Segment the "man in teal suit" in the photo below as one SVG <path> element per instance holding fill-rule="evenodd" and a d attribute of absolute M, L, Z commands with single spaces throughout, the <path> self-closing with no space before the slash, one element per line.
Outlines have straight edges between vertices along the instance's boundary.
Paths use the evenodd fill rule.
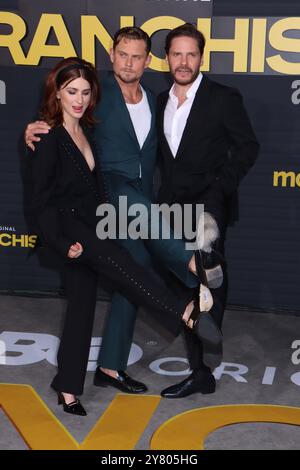
<path fill-rule="evenodd" d="M 110 55 L 114 71 L 103 82 L 103 90 L 101 103 L 97 110 L 96 117 L 100 123 L 95 136 L 102 170 L 104 174 L 110 201 L 118 208 L 118 196 L 126 196 L 128 205 L 140 203 L 149 208 L 153 198 L 153 178 L 157 152 L 157 144 L 155 114 L 155 99 L 151 91 L 142 87 L 139 80 L 150 61 L 151 42 L 148 35 L 138 27 L 120 29 L 114 36 L 114 43 Z M 101 386 L 109 384 L 129 393 L 141 393 L 147 390 L 145 385 L 130 378 L 125 372 L 130 351 L 136 317 L 137 307 L 120 294 L 114 293 L 105 328 L 94 381 L 95 386 Z M 191 253 L 183 253 L 179 240 L 149 240 L 150 248 L 145 240 L 128 238 L 119 241 L 137 261 L 151 269 L 152 263 L 152 253 L 187 285 L 194 287 L 197 283 L 194 276 L 186 270 Z"/>
<path fill-rule="evenodd" d="M 106 176 L 106 181 L 111 201 L 118 205 L 118 196 L 122 194 L 122 186 L 130 180 L 143 193 L 152 200 L 153 175 L 156 157 L 157 144 L 155 120 L 155 98 L 149 90 L 143 89 L 140 85 L 140 79 L 150 60 L 149 54 L 151 46 L 148 36 L 138 28 L 126 28 L 116 33 L 113 48 L 110 55 L 113 66 L 113 72 L 102 83 L 102 99 L 96 116 L 102 124 L 97 128 L 96 139 L 102 169 Z M 125 392 L 140 393 L 148 390 L 144 384 L 134 381 L 124 374 L 129 356 L 132 340 L 137 308 L 119 293 L 115 293 L 112 298 L 110 310 L 108 315 L 94 380 L 95 385 L 101 385 L 111 380 L 111 385 L 115 385 Z M 124 246 L 140 263 L 151 266 L 150 256 L 145 248 L 142 240 L 134 240 L 128 239 L 123 241 Z M 138 116 L 143 116 L 141 127 L 137 129 L 137 121 L 133 120 Z"/>

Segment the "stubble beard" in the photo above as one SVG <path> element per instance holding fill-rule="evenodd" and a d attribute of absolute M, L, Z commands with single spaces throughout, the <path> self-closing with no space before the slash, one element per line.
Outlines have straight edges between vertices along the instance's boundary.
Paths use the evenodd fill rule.
<path fill-rule="evenodd" d="M 135 75 L 131 77 L 130 76 L 126 76 L 127 73 L 126 72 L 122 73 L 123 72 L 119 73 L 115 73 L 115 74 L 119 79 L 119 80 L 125 84 L 130 84 L 134 83 L 139 82 L 139 78 L 136 76 Z"/>
<path fill-rule="evenodd" d="M 179 85 L 186 86 L 193 83 L 197 78 L 199 74 L 199 70 L 192 71 L 191 69 L 188 69 L 191 73 L 190 77 L 185 79 L 178 79 L 176 76 L 176 71 L 177 69 L 173 70 L 171 70 L 171 74 L 173 78 L 175 83 Z"/>

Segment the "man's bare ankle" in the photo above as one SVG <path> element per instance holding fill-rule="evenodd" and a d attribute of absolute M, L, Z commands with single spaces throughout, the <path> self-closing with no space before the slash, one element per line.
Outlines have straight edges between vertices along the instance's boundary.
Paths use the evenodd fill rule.
<path fill-rule="evenodd" d="M 118 374 L 119 373 L 115 370 L 108 369 L 106 368 L 100 367 L 100 370 L 104 373 L 114 378 L 116 378 Z"/>

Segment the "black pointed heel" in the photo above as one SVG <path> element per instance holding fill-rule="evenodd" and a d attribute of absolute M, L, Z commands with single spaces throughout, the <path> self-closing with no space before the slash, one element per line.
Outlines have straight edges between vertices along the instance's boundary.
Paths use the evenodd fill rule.
<path fill-rule="evenodd" d="M 62 393 L 63 392 L 56 391 L 58 399 L 58 405 L 63 405 L 63 410 L 67 413 L 75 415 L 86 416 L 87 414 L 79 399 L 77 397 L 75 401 L 74 401 L 68 404 L 65 401 L 65 399 Z"/>

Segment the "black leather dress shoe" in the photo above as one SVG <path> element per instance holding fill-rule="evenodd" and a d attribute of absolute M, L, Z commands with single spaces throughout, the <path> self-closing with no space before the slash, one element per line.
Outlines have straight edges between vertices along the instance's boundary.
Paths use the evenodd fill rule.
<path fill-rule="evenodd" d="M 209 252 L 201 251 L 202 260 L 204 269 L 206 270 L 208 269 L 212 269 L 219 265 L 223 265 L 225 264 L 225 260 L 222 254 L 214 249 L 213 249 Z"/>
<path fill-rule="evenodd" d="M 96 386 L 105 387 L 110 385 L 126 393 L 135 394 L 143 393 L 148 390 L 145 384 L 137 381 L 133 379 L 127 374 L 123 371 L 118 371 L 118 375 L 116 378 L 112 377 L 105 373 L 98 366 L 94 376 L 94 385 Z"/>
<path fill-rule="evenodd" d="M 223 283 L 224 278 L 223 271 L 226 264 L 224 257 L 216 250 L 212 249 L 211 252 L 206 252 L 202 250 L 196 250 L 195 255 L 196 271 L 201 283 L 208 287 L 214 289 L 220 287 Z"/>
<path fill-rule="evenodd" d="M 207 394 L 214 393 L 215 391 L 216 384 L 214 376 L 209 372 L 208 373 L 204 373 L 202 377 L 199 377 L 192 374 L 180 383 L 176 384 L 165 389 L 161 392 L 161 396 L 165 398 L 181 398 L 186 397 L 192 394 L 197 393 Z"/>

